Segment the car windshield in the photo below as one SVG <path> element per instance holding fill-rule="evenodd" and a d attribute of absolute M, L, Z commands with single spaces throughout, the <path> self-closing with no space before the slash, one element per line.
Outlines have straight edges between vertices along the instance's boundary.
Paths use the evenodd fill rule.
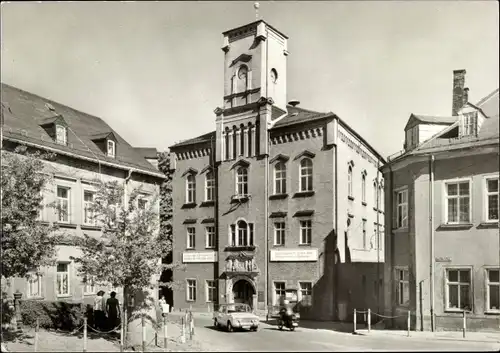
<path fill-rule="evenodd" d="M 227 311 L 228 313 L 241 312 L 251 312 L 251 309 L 249 305 L 245 304 L 231 304 L 227 306 Z"/>

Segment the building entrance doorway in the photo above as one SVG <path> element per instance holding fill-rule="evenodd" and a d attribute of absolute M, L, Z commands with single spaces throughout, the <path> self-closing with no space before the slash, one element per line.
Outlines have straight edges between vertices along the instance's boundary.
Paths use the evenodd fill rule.
<path fill-rule="evenodd" d="M 233 293 L 234 303 L 244 303 L 248 305 L 253 308 L 253 300 L 255 292 L 253 287 L 247 280 L 239 279 L 233 286 Z"/>

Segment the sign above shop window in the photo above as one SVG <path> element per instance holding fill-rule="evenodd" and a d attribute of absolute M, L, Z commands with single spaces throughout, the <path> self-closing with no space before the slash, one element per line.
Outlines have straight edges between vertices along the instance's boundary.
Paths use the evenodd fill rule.
<path fill-rule="evenodd" d="M 182 259 L 183 263 L 212 263 L 217 262 L 217 252 L 213 251 L 193 252 L 189 251 L 187 252 L 183 252 L 183 254 Z"/>
<path fill-rule="evenodd" d="M 291 262 L 312 261 L 318 261 L 318 249 L 314 248 L 309 248 L 307 249 L 276 249 L 270 250 L 270 261 L 281 262 Z"/>

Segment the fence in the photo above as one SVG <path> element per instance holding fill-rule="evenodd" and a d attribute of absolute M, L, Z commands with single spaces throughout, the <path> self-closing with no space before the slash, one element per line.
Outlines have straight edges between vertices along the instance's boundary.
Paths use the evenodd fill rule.
<path fill-rule="evenodd" d="M 390 316 L 382 315 L 372 311 L 369 307 L 366 311 L 354 309 L 353 314 L 353 333 L 357 335 L 357 319 L 359 314 L 362 314 L 367 328 L 367 332 L 371 332 L 372 314 L 382 319 L 383 322 L 386 319 L 394 319 L 398 318 L 407 317 L 407 337 L 410 337 L 411 325 L 411 311 L 407 311 L 407 314 L 403 315 Z M 463 309 L 462 316 L 462 322 L 463 320 L 462 329 L 462 335 L 465 339 L 467 328 L 467 311 Z"/>
<path fill-rule="evenodd" d="M 195 332 L 194 317 L 191 311 L 186 310 L 183 316 L 178 320 L 174 320 L 168 318 L 168 314 L 163 314 L 163 319 L 161 323 L 157 324 L 146 319 L 145 315 L 142 316 L 140 321 L 137 326 L 131 329 L 135 332 L 140 325 L 142 338 L 141 347 L 141 352 L 146 352 L 148 347 L 154 345 L 155 348 L 162 348 L 167 351 L 169 339 L 181 344 L 194 340 Z M 120 340 L 120 352 L 123 352 L 134 345 L 125 338 L 122 322 L 109 331 L 102 331 L 88 324 L 86 316 L 81 326 L 70 332 L 71 336 L 83 331 L 83 352 L 88 352 L 88 336 L 89 330 L 101 335 L 105 335 L 119 332 Z M 26 327 L 20 329 L 26 333 L 31 333 L 34 329 L 34 351 L 39 352 L 39 334 L 40 330 L 39 319 L 36 319 L 35 327 L 31 327 L 31 330 L 25 331 Z M 168 337 L 168 323 L 180 326 L 180 335 L 176 337 Z M 147 336 L 148 326 L 153 328 L 154 332 L 154 337 L 148 341 Z M 130 326 L 127 331 L 131 331 Z"/>

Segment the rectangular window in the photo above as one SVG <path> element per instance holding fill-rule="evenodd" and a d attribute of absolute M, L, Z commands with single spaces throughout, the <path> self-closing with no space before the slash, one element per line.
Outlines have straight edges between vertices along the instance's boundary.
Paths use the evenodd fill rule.
<path fill-rule="evenodd" d="M 471 286 L 471 269 L 446 269 L 446 288 L 447 302 L 446 309 L 451 310 L 471 310 L 472 307 L 470 286 Z"/>
<path fill-rule="evenodd" d="M 446 201 L 445 205 L 447 209 L 446 215 L 447 217 L 446 222 L 450 224 L 470 223 L 470 185 L 470 181 L 462 181 L 460 182 L 450 182 L 445 184 Z"/>
<path fill-rule="evenodd" d="M 362 221 L 362 232 L 363 240 L 362 238 L 363 244 L 363 248 L 366 249 L 367 249 L 368 242 L 367 235 L 366 224 L 367 222 L 364 218 Z"/>
<path fill-rule="evenodd" d="M 145 198 L 141 197 L 137 199 L 137 206 L 139 210 L 146 210 L 148 204 L 148 200 Z"/>
<path fill-rule="evenodd" d="M 215 248 L 216 246 L 216 240 L 215 227 L 213 226 L 207 226 L 206 229 L 206 248 Z"/>
<path fill-rule="evenodd" d="M 195 279 L 187 279 L 187 292 L 186 290 L 187 297 L 187 301 L 196 301 L 196 294 L 197 290 L 196 281 Z"/>
<path fill-rule="evenodd" d="M 306 220 L 304 221 L 300 221 L 300 244 L 303 245 L 311 245 L 312 237 L 312 221 L 310 220 Z"/>
<path fill-rule="evenodd" d="M 187 230 L 187 249 L 194 249 L 195 247 L 195 227 L 188 227 Z"/>
<path fill-rule="evenodd" d="M 63 145 L 66 145 L 67 143 L 67 128 L 61 125 L 56 125 L 56 143 Z"/>
<path fill-rule="evenodd" d="M 27 297 L 32 298 L 38 297 L 42 297 L 42 292 L 41 288 L 42 284 L 42 277 L 36 273 L 32 273 L 28 279 L 28 284 Z"/>
<path fill-rule="evenodd" d="M 85 276 L 84 290 L 84 294 L 94 294 L 96 293 L 95 286 L 95 278 L 92 276 Z"/>
<path fill-rule="evenodd" d="M 485 197 L 486 205 L 486 221 L 491 222 L 499 222 L 499 177 L 493 178 L 486 178 L 486 193 Z"/>
<path fill-rule="evenodd" d="M 282 297 L 284 299 L 286 294 L 285 290 L 285 286 L 286 286 L 285 282 L 274 282 L 275 294 L 275 303 L 273 304 L 277 305 L 281 302 L 280 301 Z"/>
<path fill-rule="evenodd" d="M 86 190 L 84 190 L 84 198 L 83 202 L 84 206 L 83 209 L 84 213 L 83 222 L 85 224 L 91 225 L 95 225 L 96 224 L 96 220 L 94 214 L 93 206 L 94 198 L 94 192 Z"/>
<path fill-rule="evenodd" d="M 396 215 L 396 224 L 397 228 L 406 228 L 408 225 L 408 190 L 401 190 L 403 191 L 396 192 L 396 200 L 397 204 Z M 377 198 L 378 200 L 378 195 Z"/>
<path fill-rule="evenodd" d="M 110 157 L 114 158 L 116 154 L 116 148 L 115 142 L 111 140 L 107 140 L 107 155 Z"/>
<path fill-rule="evenodd" d="M 70 223 L 70 188 L 59 186 L 57 186 L 57 206 L 58 218 L 58 222 L 65 223 Z"/>
<path fill-rule="evenodd" d="M 205 183 L 206 181 L 205 190 L 206 190 L 205 197 L 205 201 L 214 201 L 215 199 L 215 182 L 214 173 L 210 170 L 206 175 Z"/>
<path fill-rule="evenodd" d="M 215 302 L 217 297 L 216 284 L 214 280 L 207 280 L 206 283 L 206 302 Z"/>
<path fill-rule="evenodd" d="M 284 162 L 280 162 L 276 164 L 275 169 L 275 191 L 274 189 L 275 194 L 286 194 L 286 166 Z"/>
<path fill-rule="evenodd" d="M 464 120 L 463 127 L 464 128 L 463 135 L 465 136 L 476 135 L 477 133 L 477 112 L 472 112 L 468 113 L 463 114 L 463 122 Z"/>
<path fill-rule="evenodd" d="M 486 310 L 492 312 L 492 311 L 496 312 L 500 311 L 500 269 L 488 269 L 487 272 L 486 283 L 487 287 Z"/>
<path fill-rule="evenodd" d="M 397 295 L 398 305 L 408 305 L 410 300 L 409 295 L 409 271 L 406 269 L 396 269 L 397 292 Z"/>
<path fill-rule="evenodd" d="M 301 305 L 304 306 L 311 306 L 312 304 L 312 283 L 310 282 L 300 282 L 299 285 L 300 285 Z"/>
<path fill-rule="evenodd" d="M 285 245 L 285 222 L 276 222 L 275 224 L 274 222 L 275 233 L 275 237 L 274 245 L 278 245 L 281 246 Z"/>
<path fill-rule="evenodd" d="M 56 284 L 57 286 L 56 290 L 57 296 L 68 296 L 70 293 L 70 283 L 69 279 L 70 275 L 69 270 L 69 263 L 58 263 L 57 266 L 57 271 Z"/>
<path fill-rule="evenodd" d="M 366 202 L 366 178 L 365 174 L 362 174 L 362 202 Z"/>
<path fill-rule="evenodd" d="M 195 175 L 191 174 L 187 176 L 186 181 L 186 203 L 195 203 L 196 201 L 196 182 Z"/>

